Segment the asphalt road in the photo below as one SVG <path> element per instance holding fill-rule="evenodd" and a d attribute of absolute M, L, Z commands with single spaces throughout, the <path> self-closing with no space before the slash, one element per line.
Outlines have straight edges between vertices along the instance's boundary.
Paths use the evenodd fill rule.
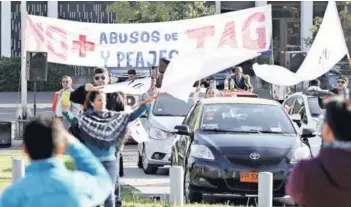
<path fill-rule="evenodd" d="M 169 172 L 168 168 L 161 168 L 156 175 L 146 175 L 142 170 L 137 168 L 137 145 L 126 145 L 123 152 L 124 158 L 125 176 L 121 180 L 122 185 L 129 185 L 136 189 L 147 197 L 159 199 L 167 199 L 169 192 Z M 0 121 L 15 121 L 16 113 L 20 101 L 18 93 L 0 93 Z M 53 96 L 53 92 L 39 92 L 37 95 L 37 109 L 38 114 L 42 114 L 51 115 L 51 104 Z M 217 197 L 213 198 L 206 198 L 206 202 L 213 203 L 225 203 L 229 201 L 234 204 L 247 204 L 248 200 L 246 199 L 233 199 L 233 197 Z M 22 142 L 15 140 L 12 147 L 7 149 L 1 148 L 0 153 L 9 150 L 19 150 Z M 33 108 L 33 93 L 28 93 L 28 106 Z M 278 200 L 276 205 L 281 206 L 285 203 L 290 203 L 285 199 L 281 200 Z M 255 200 L 251 197 L 249 204 L 255 205 Z M 283 200 L 283 203 L 279 202 Z"/>

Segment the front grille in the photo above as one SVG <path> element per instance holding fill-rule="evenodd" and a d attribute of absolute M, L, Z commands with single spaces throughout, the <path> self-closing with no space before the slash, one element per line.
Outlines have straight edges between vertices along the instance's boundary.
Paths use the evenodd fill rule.
<path fill-rule="evenodd" d="M 278 165 L 282 159 L 274 157 L 270 157 L 260 158 L 256 160 L 251 159 L 248 157 L 237 157 L 231 156 L 227 158 L 232 164 L 248 166 L 253 167 L 267 166 L 274 165 Z"/>

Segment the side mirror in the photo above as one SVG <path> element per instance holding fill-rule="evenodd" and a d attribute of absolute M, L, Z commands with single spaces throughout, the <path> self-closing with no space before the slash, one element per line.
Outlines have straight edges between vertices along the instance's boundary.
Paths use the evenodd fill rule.
<path fill-rule="evenodd" d="M 181 135 L 185 135 L 190 136 L 191 132 L 190 134 L 190 130 L 188 126 L 184 125 L 177 125 L 174 127 L 175 131 L 176 129 L 175 134 Z"/>
<path fill-rule="evenodd" d="M 307 128 L 303 128 L 302 131 L 301 137 L 305 139 L 311 138 L 316 136 L 316 131 L 313 129 Z"/>

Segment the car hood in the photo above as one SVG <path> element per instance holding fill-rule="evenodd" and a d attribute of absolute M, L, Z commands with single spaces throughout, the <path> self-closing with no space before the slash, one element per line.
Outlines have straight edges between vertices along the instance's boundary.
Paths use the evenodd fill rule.
<path fill-rule="evenodd" d="M 151 116 L 149 120 L 149 122 L 150 126 L 164 131 L 173 132 L 176 125 L 181 125 L 185 117 L 181 116 Z"/>
<path fill-rule="evenodd" d="M 196 133 L 195 142 L 206 145 L 211 148 L 211 149 L 228 158 L 231 163 L 242 165 L 249 165 L 254 166 L 272 164 L 278 164 L 285 158 L 289 157 L 293 149 L 298 147 L 302 145 L 300 140 L 297 135 L 287 135 L 265 134 L 244 134 L 222 133 Z M 261 158 L 256 161 L 250 160 L 250 153 L 258 153 Z"/>

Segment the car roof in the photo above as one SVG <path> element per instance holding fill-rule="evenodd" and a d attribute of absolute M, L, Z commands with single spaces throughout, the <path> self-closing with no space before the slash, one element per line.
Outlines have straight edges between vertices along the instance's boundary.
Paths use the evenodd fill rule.
<path fill-rule="evenodd" d="M 254 104 L 271 105 L 275 105 L 279 106 L 280 105 L 277 101 L 266 99 L 260 98 L 242 97 L 232 97 L 234 98 L 226 97 L 218 97 L 214 98 L 210 98 L 202 99 L 201 98 L 200 103 L 204 105 L 211 104 L 228 104 L 232 103 L 243 104 Z"/>

